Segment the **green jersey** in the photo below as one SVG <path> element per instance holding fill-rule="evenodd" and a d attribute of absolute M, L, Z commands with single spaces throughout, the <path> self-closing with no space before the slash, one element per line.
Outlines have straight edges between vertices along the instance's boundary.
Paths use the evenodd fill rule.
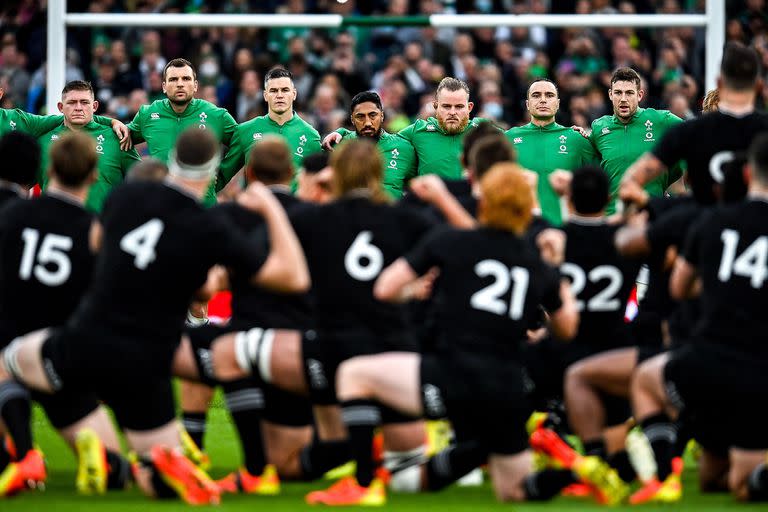
<path fill-rule="evenodd" d="M 322 150 L 320 135 L 311 125 L 294 113 L 290 120 L 281 125 L 277 123 L 267 115 L 257 117 L 236 126 L 229 149 L 220 166 L 219 175 L 216 182 L 216 190 L 220 191 L 248 161 L 251 146 L 261 141 L 266 135 L 276 135 L 281 137 L 285 140 L 292 152 L 294 167 L 295 172 L 302 166 L 304 157 Z"/>
<path fill-rule="evenodd" d="M 173 109 L 169 100 L 165 98 L 146 105 L 141 106 L 135 117 L 128 126 L 131 131 L 133 143 L 147 142 L 150 156 L 166 163 L 179 135 L 186 129 L 192 126 L 212 131 L 218 141 L 226 145 L 230 145 L 237 123 L 227 110 L 201 99 L 193 99 L 182 113 L 177 114 Z M 216 202 L 215 183 L 212 182 L 202 203 L 209 206 Z"/>
<path fill-rule="evenodd" d="M 407 182 L 416 175 L 416 157 L 414 148 L 408 141 L 396 134 L 391 134 L 382 130 L 377 146 L 381 154 L 383 163 L 383 189 L 395 200 L 402 198 L 404 188 Z M 357 133 L 340 127 L 337 131 L 345 139 L 357 139 Z"/>
<path fill-rule="evenodd" d="M 555 225 L 560 225 L 562 221 L 559 198 L 549 183 L 549 174 L 559 169 L 571 171 L 579 167 L 593 162 L 596 158 L 596 153 L 591 143 L 580 134 L 570 128 L 553 122 L 541 128 L 531 123 L 524 126 L 511 128 L 504 133 L 516 150 L 520 166 L 539 174 L 537 192 L 543 218 Z"/>
<path fill-rule="evenodd" d="M 650 108 L 639 108 L 628 124 L 624 124 L 614 115 L 606 115 L 592 122 L 590 140 L 601 156 L 601 165 L 609 176 L 611 200 L 607 209 L 607 214 L 614 214 L 616 196 L 622 178 L 626 170 L 643 154 L 651 150 L 671 127 L 683 121 L 667 110 L 658 110 Z M 682 176 L 682 166 L 678 163 L 676 166 L 654 179 L 644 187 L 651 196 L 660 197 L 668 187 Z"/>
<path fill-rule="evenodd" d="M 0 137 L 8 132 L 17 130 L 33 137 L 38 138 L 54 129 L 63 123 L 64 119 L 64 115 L 52 115 L 44 116 L 32 114 L 19 109 L 0 109 Z M 112 118 L 101 116 L 94 116 L 94 121 L 98 124 L 111 127 Z"/>
<path fill-rule="evenodd" d="M 469 130 L 486 120 L 479 118 L 472 119 L 461 133 L 454 135 L 446 134 L 440 127 L 436 118 L 430 117 L 425 120 L 420 119 L 401 130 L 398 134 L 412 144 L 418 157 L 418 175 L 435 174 L 445 179 L 462 179 L 463 170 L 459 158 L 463 148 L 463 138 Z"/>
<path fill-rule="evenodd" d="M 121 151 L 119 140 L 111 128 L 91 121 L 80 130 L 91 137 L 96 141 L 96 151 L 98 155 L 98 179 L 91 187 L 85 204 L 86 208 L 93 212 L 100 212 L 106 198 L 114 187 L 121 183 L 130 167 L 141 160 L 136 150 Z M 38 173 L 38 183 L 42 190 L 46 189 L 48 181 L 49 151 L 51 145 L 65 133 L 71 131 L 62 122 L 59 126 L 38 138 L 41 148 L 41 166 Z"/>

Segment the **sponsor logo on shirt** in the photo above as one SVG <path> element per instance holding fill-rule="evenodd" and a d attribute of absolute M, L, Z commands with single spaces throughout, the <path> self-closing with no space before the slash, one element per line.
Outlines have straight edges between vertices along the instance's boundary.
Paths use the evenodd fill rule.
<path fill-rule="evenodd" d="M 303 157 L 304 147 L 307 141 L 307 139 L 306 135 L 302 134 L 299 138 L 299 147 L 298 145 L 295 151 L 295 155 L 302 157 Z"/>
<path fill-rule="evenodd" d="M 150 114 L 150 119 L 160 119 L 160 117 L 159 113 L 154 112 Z"/>
<path fill-rule="evenodd" d="M 9 123 L 11 130 L 15 130 L 16 128 L 16 123 L 12 120 L 11 119 Z"/>
<path fill-rule="evenodd" d="M 436 127 L 433 125 L 427 125 L 426 130 L 431 132 L 436 130 Z"/>
<path fill-rule="evenodd" d="M 205 124 L 207 120 L 208 115 L 204 112 L 202 112 L 199 116 L 199 124 L 198 128 L 203 130 L 208 128 L 206 124 Z"/>
<path fill-rule="evenodd" d="M 652 129 L 653 131 L 653 123 L 649 120 L 648 119 L 645 123 L 646 131 L 644 140 L 647 142 L 651 142 L 655 141 L 654 135 Z"/>
<path fill-rule="evenodd" d="M 253 139 L 255 140 L 259 140 L 263 138 L 263 136 L 261 132 L 257 132 L 253 134 Z"/>
<path fill-rule="evenodd" d="M 523 142 L 523 138 L 521 137 L 515 137 L 513 140 L 513 144 L 519 144 Z"/>
<path fill-rule="evenodd" d="M 562 134 L 559 138 L 559 144 L 560 142 L 559 150 L 559 154 L 568 154 L 566 143 L 567 141 L 567 136 L 563 135 Z"/>
<path fill-rule="evenodd" d="M 610 133 L 610 129 L 606 127 L 604 127 L 601 132 L 602 135 L 606 135 L 606 134 Z"/>
<path fill-rule="evenodd" d="M 105 139 L 103 135 L 101 133 L 96 139 L 97 143 L 96 148 L 96 152 L 100 154 L 104 154 L 103 148 L 103 144 Z"/>
<path fill-rule="evenodd" d="M 51 140 L 57 140 L 59 139 L 59 135 L 55 134 L 53 134 L 52 133 L 50 141 Z"/>

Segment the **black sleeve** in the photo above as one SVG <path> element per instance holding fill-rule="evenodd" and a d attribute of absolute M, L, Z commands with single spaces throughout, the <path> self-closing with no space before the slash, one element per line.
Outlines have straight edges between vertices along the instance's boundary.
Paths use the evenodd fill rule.
<path fill-rule="evenodd" d="M 562 307 L 562 301 L 560 295 L 561 276 L 558 270 L 543 263 L 540 267 L 540 271 L 542 274 L 543 282 L 541 304 L 547 312 L 554 312 Z"/>
<path fill-rule="evenodd" d="M 683 247 L 682 256 L 691 264 L 695 266 L 699 264 L 700 247 L 703 234 L 706 232 L 706 229 L 711 229 L 711 225 L 715 219 L 713 212 L 709 212 L 700 217 L 696 223 L 689 229 Z"/>
<path fill-rule="evenodd" d="M 214 233 L 211 239 L 216 251 L 216 261 L 229 267 L 235 272 L 244 276 L 256 274 L 265 262 L 269 252 L 269 244 L 265 242 L 265 237 L 263 233 L 267 228 L 259 229 L 254 233 L 245 235 L 229 224 L 222 222 L 220 217 L 214 216 L 208 216 L 211 220 L 210 226 Z"/>
<path fill-rule="evenodd" d="M 418 275 L 422 275 L 435 266 L 441 267 L 443 255 L 448 253 L 444 250 L 439 249 L 445 245 L 445 240 L 452 229 L 446 226 L 438 226 L 434 228 L 408 253 L 404 257 L 411 267 Z"/>
<path fill-rule="evenodd" d="M 667 168 L 671 168 L 680 160 L 685 158 L 683 153 L 688 144 L 690 144 L 690 139 L 685 135 L 688 129 L 689 123 L 679 123 L 668 130 L 659 142 L 651 151 L 653 155 L 661 161 Z"/>
<path fill-rule="evenodd" d="M 646 235 L 653 253 L 665 252 L 670 246 L 679 246 L 683 240 L 682 238 L 687 230 L 689 221 L 691 217 L 688 208 L 671 211 L 661 216 L 647 228 Z"/>
<path fill-rule="evenodd" d="M 400 213 L 401 221 L 406 237 L 406 243 L 409 249 L 423 238 L 428 233 L 440 223 L 426 212 L 414 208 L 402 207 L 396 207 Z"/>

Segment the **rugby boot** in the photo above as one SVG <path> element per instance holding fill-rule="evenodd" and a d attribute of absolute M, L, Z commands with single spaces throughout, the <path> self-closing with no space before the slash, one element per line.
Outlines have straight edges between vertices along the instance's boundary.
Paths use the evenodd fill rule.
<path fill-rule="evenodd" d="M 348 506 L 382 506 L 386 504 L 386 494 L 385 487 L 382 481 L 377 478 L 373 479 L 368 487 L 364 487 L 359 485 L 354 477 L 345 477 L 334 484 L 326 490 L 322 491 L 314 491 L 307 494 L 305 500 L 308 504 L 313 505 Z"/>
<path fill-rule="evenodd" d="M 265 466 L 264 470 L 261 475 L 252 475 L 243 467 L 219 480 L 216 483 L 222 493 L 239 493 L 269 496 L 280 494 L 280 480 L 276 468 L 270 464 Z"/>
<path fill-rule="evenodd" d="M 629 504 L 636 505 L 647 503 L 674 503 L 679 502 L 682 497 L 682 484 L 681 479 L 683 467 L 683 460 L 679 457 L 675 457 L 672 462 L 672 471 L 662 483 L 655 477 L 643 484 L 644 485 L 629 498 Z"/>
<path fill-rule="evenodd" d="M 204 471 L 208 471 L 211 465 L 209 456 L 200 449 L 183 426 L 182 426 L 179 433 L 182 450 L 185 457 L 186 457 Z"/>
<path fill-rule="evenodd" d="M 9 463 L 0 475 L 0 497 L 11 496 L 29 488 L 44 488 L 44 483 L 47 477 L 46 470 L 42 453 L 36 449 L 31 449 L 21 461 Z"/>
<path fill-rule="evenodd" d="M 220 493 L 219 488 L 206 473 L 185 457 L 178 451 L 168 447 L 160 446 L 154 446 L 150 453 L 152 463 L 165 483 L 170 487 L 186 502 L 193 505 L 220 504 Z"/>
<path fill-rule="evenodd" d="M 83 495 L 104 494 L 107 489 L 108 474 L 109 470 L 105 447 L 95 431 L 89 428 L 84 428 L 77 433 L 75 445 L 78 461 L 78 468 L 76 478 L 76 490 Z"/>

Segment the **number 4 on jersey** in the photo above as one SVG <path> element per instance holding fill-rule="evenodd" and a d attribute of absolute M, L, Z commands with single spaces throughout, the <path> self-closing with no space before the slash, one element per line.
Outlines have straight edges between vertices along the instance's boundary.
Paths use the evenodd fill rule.
<path fill-rule="evenodd" d="M 134 263 L 139 270 L 145 270 L 149 264 L 155 260 L 156 256 L 155 248 L 164 229 L 164 223 L 159 219 L 151 219 L 151 220 L 132 230 L 124 235 L 120 242 L 120 248 L 127 253 L 135 256 Z"/>

